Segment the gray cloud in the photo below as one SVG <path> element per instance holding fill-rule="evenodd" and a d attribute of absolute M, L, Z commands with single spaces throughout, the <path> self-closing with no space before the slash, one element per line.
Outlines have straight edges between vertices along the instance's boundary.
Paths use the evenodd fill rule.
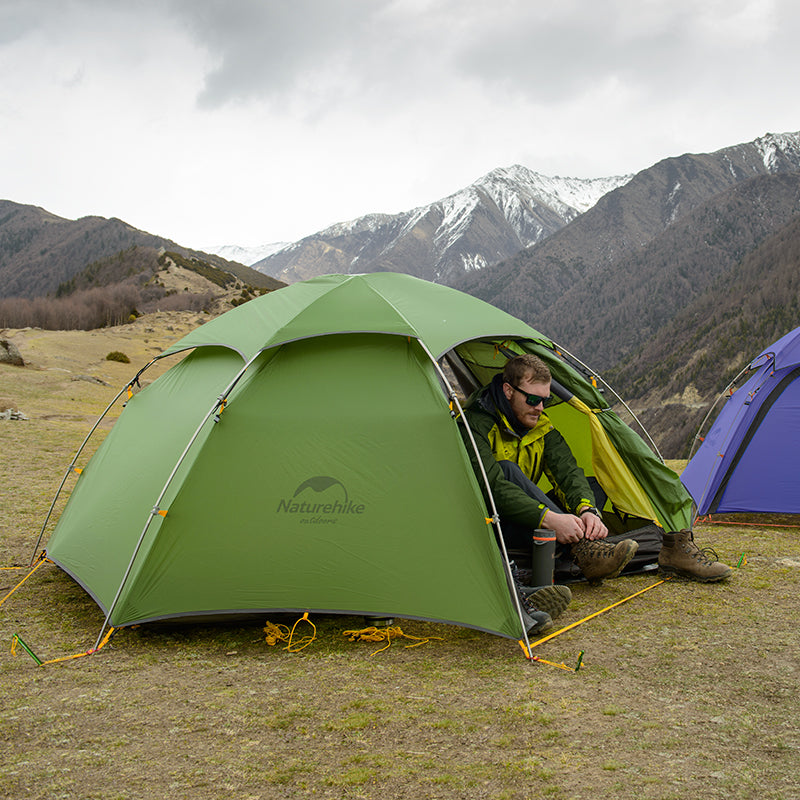
<path fill-rule="evenodd" d="M 536 102 L 549 103 L 567 101 L 608 80 L 616 80 L 643 91 L 670 91 L 703 79 L 742 62 L 743 43 L 729 35 L 715 43 L 709 41 L 711 9 L 715 4 L 680 1 L 669 3 L 644 4 L 636 0 L 598 0 L 588 3 L 566 2 L 556 10 L 541 14 L 539 4 L 530 4 L 524 9 L 512 0 L 499 5 L 495 23 L 466 45 L 459 55 L 459 66 L 477 80 L 523 94 Z M 743 13 L 748 6 L 764 6 L 764 14 L 769 14 L 772 5 L 746 0 L 717 5 L 714 15 L 721 26 L 737 13 Z M 512 8 L 516 12 L 504 15 L 503 10 Z"/>
<path fill-rule="evenodd" d="M 205 86 L 197 101 L 203 108 L 215 108 L 231 101 L 265 98 L 282 100 L 291 93 L 310 92 L 314 82 L 322 80 L 333 70 L 341 70 L 354 79 L 362 74 L 359 62 L 365 49 L 372 49 L 370 37 L 373 20 L 387 4 L 389 0 L 282 0 L 276 3 L 259 0 L 240 0 L 234 3 L 217 0 L 176 0 L 171 5 L 172 13 L 184 23 L 197 42 L 207 49 L 214 63 L 205 76 Z"/>
<path fill-rule="evenodd" d="M 8 44 L 26 36 L 37 28 L 42 15 L 43 7 L 48 4 L 32 0 L 28 3 L 12 1 L 0 3 L 0 46 Z"/>
<path fill-rule="evenodd" d="M 258 230 L 269 222 L 280 239 L 374 210 L 398 210 L 445 195 L 497 166 L 518 162 L 546 173 L 593 176 L 632 171 L 687 149 L 701 152 L 800 126 L 792 104 L 797 72 L 800 5 L 791 0 L 301 0 L 0 0 L 0 130 L 7 145 L 0 160 L 6 196 L 25 198 L 61 213 L 107 213 L 178 238 L 178 220 L 220 240 L 258 240 L 263 233 L 209 234 L 210 226 Z M 107 177 L 124 171 L 126 191 L 120 194 Z M 225 197 L 225 214 L 209 208 L 208 197 Z M 152 174 L 178 176 L 153 191 Z M 60 158 L 55 142 L 71 148 L 71 159 Z"/>

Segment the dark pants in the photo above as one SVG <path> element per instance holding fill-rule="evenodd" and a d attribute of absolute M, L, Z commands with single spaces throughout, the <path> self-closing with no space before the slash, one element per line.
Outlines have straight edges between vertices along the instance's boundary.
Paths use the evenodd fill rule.
<path fill-rule="evenodd" d="M 524 474 L 516 463 L 506 460 L 502 460 L 498 462 L 506 479 L 523 489 L 529 496 L 549 509 L 557 513 L 564 513 L 562 509 L 529 478 Z M 530 552 L 534 527 L 511 522 L 503 522 L 501 514 L 501 523 L 503 538 L 508 549 L 523 550 Z"/>

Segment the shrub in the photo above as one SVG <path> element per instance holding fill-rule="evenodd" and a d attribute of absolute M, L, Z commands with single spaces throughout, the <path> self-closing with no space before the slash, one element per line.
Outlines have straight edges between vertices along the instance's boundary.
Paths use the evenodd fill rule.
<path fill-rule="evenodd" d="M 112 361 L 116 361 L 122 363 L 130 363 L 130 359 L 126 354 L 120 351 L 111 351 L 106 355 L 106 360 Z"/>

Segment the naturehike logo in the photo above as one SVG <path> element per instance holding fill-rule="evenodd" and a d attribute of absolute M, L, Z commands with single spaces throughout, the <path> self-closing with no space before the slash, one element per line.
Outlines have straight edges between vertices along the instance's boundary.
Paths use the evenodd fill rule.
<path fill-rule="evenodd" d="M 359 503 L 351 500 L 345 487 L 338 479 L 326 476 L 315 476 L 305 481 L 297 487 L 291 498 L 279 500 L 277 512 L 298 515 L 301 523 L 316 524 L 334 524 L 347 515 L 359 515 L 364 513 L 365 507 L 363 503 Z"/>

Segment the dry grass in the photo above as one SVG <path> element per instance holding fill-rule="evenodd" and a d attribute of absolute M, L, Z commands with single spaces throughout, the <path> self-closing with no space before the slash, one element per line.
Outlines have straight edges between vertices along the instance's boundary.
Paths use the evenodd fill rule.
<path fill-rule="evenodd" d="M 701 525 L 696 537 L 730 563 L 748 559 L 726 585 L 663 584 L 537 648 L 541 658 L 573 665 L 584 650 L 584 666 L 578 673 L 526 661 L 514 642 L 464 629 L 400 620 L 406 633 L 442 637 L 410 650 L 398 642 L 375 656 L 376 644 L 350 643 L 341 631 L 364 625 L 360 618 L 318 618 L 317 640 L 298 654 L 265 644 L 262 622 L 123 630 L 98 654 L 38 668 L 25 654 L 10 655 L 11 638 L 18 632 L 43 659 L 78 653 L 92 645 L 102 622 L 98 608 L 68 577 L 50 565 L 42 566 L 0 609 L 0 681 L 4 705 L 0 729 L 0 796 L 35 798 L 363 798 L 658 798 L 688 797 L 778 800 L 795 796 L 800 750 L 797 716 L 800 543 L 797 529 L 766 526 Z M 176 315 L 123 329 L 85 334 L 22 332 L 14 335 L 31 368 L 0 367 L 0 397 L 13 397 L 29 421 L 0 423 L 0 566 L 26 564 L 56 485 L 93 419 L 138 367 L 191 326 L 194 317 Z M 563 624 L 574 622 L 655 582 L 654 576 L 635 576 L 606 583 L 596 590 L 579 584 Z M 0 595 L 12 587 L 26 570 L 0 571 Z M 130 366 L 102 360 L 111 349 L 128 353 Z M 110 386 L 71 379 L 79 374 L 99 377 Z"/>

